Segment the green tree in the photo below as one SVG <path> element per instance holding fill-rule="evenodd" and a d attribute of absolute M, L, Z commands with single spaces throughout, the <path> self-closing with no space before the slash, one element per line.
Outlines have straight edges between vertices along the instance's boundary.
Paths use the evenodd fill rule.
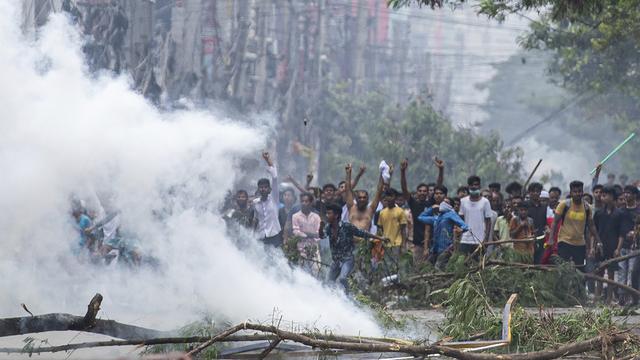
<path fill-rule="evenodd" d="M 487 182 L 492 181 L 506 182 L 520 179 L 522 174 L 522 151 L 517 148 L 506 148 L 496 133 L 484 135 L 477 134 L 473 129 L 453 126 L 448 119 L 433 108 L 427 97 L 415 97 L 405 105 L 388 105 L 388 98 L 383 92 L 372 92 L 357 96 L 350 95 L 344 87 L 338 87 L 328 93 L 326 107 L 326 126 L 340 131 L 328 131 L 327 149 L 320 165 L 323 174 L 328 174 L 332 178 L 341 178 L 344 173 L 344 163 L 351 162 L 357 164 L 363 162 L 377 174 L 377 166 L 382 159 L 398 165 L 403 158 L 410 159 L 409 182 L 412 187 L 420 182 L 435 181 L 437 171 L 432 160 L 435 155 L 446 161 L 445 183 L 451 187 L 466 184 L 466 177 L 474 173 L 480 176 Z M 363 187 L 372 188 L 377 178 L 368 175 L 362 182 Z M 399 183 L 399 176 L 394 176 L 394 186 Z"/>
<path fill-rule="evenodd" d="M 539 19 L 531 22 L 530 31 L 521 38 L 521 45 L 528 50 L 541 50 L 552 54 L 548 67 L 549 78 L 579 98 L 589 99 L 581 107 L 584 116 L 577 121 L 568 121 L 567 127 L 584 134 L 587 139 L 602 140 L 602 147 L 609 149 L 633 131 L 637 131 L 640 117 L 640 34 L 640 0 L 479 0 L 478 13 L 500 20 L 511 14 L 523 14 L 534 9 L 539 15 Z M 638 174 L 640 169 L 633 146 L 626 146 L 610 164 Z M 412 4 L 438 6 L 462 4 L 464 0 L 447 0 L 434 2 L 429 0 L 389 0 L 389 6 L 400 7 Z M 615 132 L 612 138 L 602 139 L 603 135 L 589 130 L 594 123 L 605 123 Z"/>

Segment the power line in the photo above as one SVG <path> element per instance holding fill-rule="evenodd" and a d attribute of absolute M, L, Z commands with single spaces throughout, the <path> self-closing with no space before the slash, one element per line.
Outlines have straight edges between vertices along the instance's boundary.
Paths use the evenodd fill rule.
<path fill-rule="evenodd" d="M 523 138 L 531 135 L 531 132 L 543 124 L 549 122 L 555 118 L 555 117 L 574 105 L 583 100 L 585 101 L 589 101 L 595 97 L 598 93 L 593 93 L 585 99 L 580 99 L 588 91 L 583 91 L 575 96 L 567 102 L 562 105 L 546 117 L 538 122 L 529 127 L 520 133 L 516 135 L 508 142 L 508 146 L 512 146 Z"/>

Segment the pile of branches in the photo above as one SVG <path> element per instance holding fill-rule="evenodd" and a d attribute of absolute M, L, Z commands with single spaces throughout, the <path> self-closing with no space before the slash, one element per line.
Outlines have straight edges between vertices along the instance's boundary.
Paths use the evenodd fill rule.
<path fill-rule="evenodd" d="M 607 307 L 591 309 L 582 308 L 560 315 L 540 307 L 536 313 L 528 312 L 520 305 L 515 305 L 511 312 L 511 330 L 512 342 L 501 351 L 512 352 L 534 352 L 594 338 L 598 336 L 608 336 L 612 334 L 627 333 L 634 329 L 624 329 L 625 324 L 616 322 L 614 318 L 615 311 Z M 465 278 L 457 281 L 447 290 L 445 321 L 440 328 L 440 332 L 447 338 L 463 340 L 476 338 L 480 335 L 484 338 L 500 338 L 502 330 L 501 317 L 489 302 L 482 280 L 478 281 L 474 278 Z M 628 341 L 606 349 L 605 358 L 620 358 L 628 355 L 640 353 L 640 344 L 634 336 Z"/>
<path fill-rule="evenodd" d="M 607 357 L 638 353 L 638 337 L 627 330 L 620 330 L 611 328 L 607 331 L 582 340 L 533 352 L 504 354 L 478 353 L 470 353 L 438 343 L 428 344 L 423 341 L 412 341 L 397 339 L 337 335 L 318 332 L 297 332 L 284 329 L 275 324 L 268 325 L 246 322 L 225 328 L 210 336 L 202 337 L 170 337 L 165 333 L 154 330 L 116 322 L 96 319 L 103 298 L 99 293 L 90 302 L 85 316 L 77 316 L 66 314 L 50 314 L 17 318 L 0 319 L 0 337 L 26 334 L 57 330 L 74 330 L 104 334 L 122 339 L 116 340 L 52 346 L 21 348 L 1 348 L 0 352 L 9 353 L 40 353 L 66 351 L 98 347 L 131 345 L 144 346 L 163 344 L 190 344 L 187 352 L 180 358 L 198 358 L 208 349 L 216 344 L 226 342 L 269 341 L 269 345 L 256 357 L 264 358 L 283 342 L 291 342 L 305 345 L 322 353 L 338 354 L 343 353 L 394 353 L 420 357 L 437 354 L 459 359 L 480 360 L 509 359 L 523 359 L 527 360 L 550 359 L 589 352 L 598 352 Z"/>
<path fill-rule="evenodd" d="M 601 263 L 598 267 L 589 273 L 576 268 L 572 263 L 563 262 L 556 256 L 554 265 L 538 265 L 528 264 L 531 260 L 509 248 L 505 248 L 489 256 L 482 256 L 478 262 L 471 257 L 456 253 L 452 255 L 444 268 L 436 269 L 428 263 L 417 266 L 413 264 L 410 254 L 404 254 L 391 270 L 394 275 L 392 282 L 386 281 L 390 272 L 371 268 L 367 261 L 363 261 L 352 283 L 352 291 L 369 300 L 385 307 L 406 308 L 423 308 L 438 307 L 447 300 L 447 291 L 456 281 L 467 278 L 483 284 L 485 294 L 489 303 L 495 306 L 502 306 L 511 293 L 519 293 L 519 304 L 529 307 L 570 307 L 576 305 L 583 305 L 588 302 L 585 286 L 585 280 L 597 280 L 622 290 L 633 296 L 640 297 L 639 291 L 623 284 L 595 275 L 602 269 L 613 263 L 619 262 L 640 255 L 640 251 Z"/>

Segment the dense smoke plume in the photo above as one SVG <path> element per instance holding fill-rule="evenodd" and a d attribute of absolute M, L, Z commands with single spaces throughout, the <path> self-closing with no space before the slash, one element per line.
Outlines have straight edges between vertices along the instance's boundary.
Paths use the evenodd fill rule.
<path fill-rule="evenodd" d="M 0 316 L 23 315 L 19 303 L 26 303 L 34 313 L 59 312 L 81 313 L 95 291 L 104 294 L 103 316 L 148 326 L 171 329 L 210 312 L 234 322 L 249 319 L 262 321 L 271 319 L 275 310 L 285 321 L 343 332 L 376 334 L 379 330 L 369 315 L 356 307 L 345 296 L 326 288 L 306 273 L 291 269 L 279 253 L 265 253 L 258 241 L 248 240 L 241 251 L 225 234 L 225 225 L 216 211 L 226 192 L 234 184 L 235 172 L 242 157 L 257 156 L 265 144 L 265 129 L 241 124 L 201 111 L 161 112 L 132 90 L 126 77 L 115 78 L 110 74 L 88 74 L 82 57 L 80 37 L 64 15 L 53 15 L 34 40 L 25 40 L 19 29 L 19 1 L 1 1 L 0 6 L 0 77 L 3 81 L 0 85 L 0 214 L 0 240 L 3 249 L 0 253 Z M 88 207 L 96 211 L 121 210 L 122 227 L 139 240 L 143 250 L 159 259 L 159 269 L 128 270 L 121 267 L 97 267 L 78 261 L 72 250 L 78 239 L 70 213 L 72 198 L 83 199 Z"/>

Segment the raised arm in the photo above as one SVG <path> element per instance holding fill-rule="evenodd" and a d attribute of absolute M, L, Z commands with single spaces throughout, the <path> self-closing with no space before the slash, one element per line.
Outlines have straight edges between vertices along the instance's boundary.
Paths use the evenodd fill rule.
<path fill-rule="evenodd" d="M 406 201 L 409 201 L 411 194 L 408 188 L 406 176 L 406 171 L 408 167 L 408 159 L 404 159 L 401 163 L 400 165 L 401 175 L 401 189 Z"/>
<path fill-rule="evenodd" d="M 272 198 L 275 203 L 279 203 L 279 186 L 278 181 L 277 170 L 273 163 L 269 152 L 262 152 L 262 156 L 266 163 L 268 167 L 268 171 L 271 177 L 271 188 L 272 188 L 271 192 Z"/>
<path fill-rule="evenodd" d="M 444 182 L 444 169 L 445 165 L 444 161 L 435 156 L 434 158 L 434 162 L 436 166 L 438 169 L 438 175 L 437 180 L 436 182 L 438 186 L 442 186 Z"/>
<path fill-rule="evenodd" d="M 307 189 L 303 187 L 290 175 L 288 175 L 286 179 L 287 181 L 291 183 L 302 193 L 304 193 L 308 191 Z"/>
<path fill-rule="evenodd" d="M 372 201 L 371 202 L 368 210 L 371 217 L 373 218 L 373 214 L 375 214 L 375 212 L 381 199 L 383 186 L 384 184 L 383 179 L 381 174 L 380 174 L 377 185 L 376 192 Z"/>
<path fill-rule="evenodd" d="M 598 164 L 596 167 L 596 171 L 593 178 L 592 177 L 591 189 L 592 193 L 594 188 L 598 183 L 599 181 L 599 177 L 602 169 L 603 164 L 599 163 Z"/>
<path fill-rule="evenodd" d="M 362 176 L 366 171 L 366 167 L 365 165 L 361 165 L 359 169 L 359 171 L 355 178 L 351 184 L 351 189 L 352 189 L 356 188 Z"/>
<path fill-rule="evenodd" d="M 310 187 L 312 180 L 313 182 L 314 176 L 312 173 L 308 173 L 306 177 L 306 184 L 305 189 L 307 189 Z"/>
<path fill-rule="evenodd" d="M 346 175 L 345 179 L 346 185 L 345 183 L 346 188 L 345 190 L 346 194 L 346 198 L 345 198 L 347 209 L 349 209 L 350 210 L 354 203 L 351 178 L 352 172 L 352 165 L 348 163 L 345 167 L 345 173 Z"/>

